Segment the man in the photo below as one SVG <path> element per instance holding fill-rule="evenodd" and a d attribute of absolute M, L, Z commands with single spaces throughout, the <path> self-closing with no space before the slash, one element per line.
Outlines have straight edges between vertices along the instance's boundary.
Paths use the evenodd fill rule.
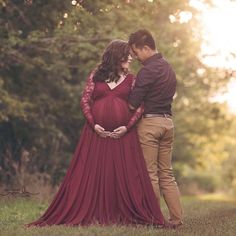
<path fill-rule="evenodd" d="M 169 226 L 175 228 L 182 224 L 182 210 L 180 200 L 180 196 L 177 184 L 174 177 L 171 163 L 172 157 L 172 152 L 174 136 L 174 127 L 172 117 L 171 106 L 176 89 L 176 77 L 174 72 L 170 65 L 156 49 L 155 42 L 151 34 L 146 30 L 138 30 L 130 35 L 129 40 L 129 44 L 135 56 L 143 65 L 137 76 L 134 88 L 129 98 L 129 105 L 131 109 L 135 109 L 142 104 L 144 105 L 144 113 L 142 118 L 138 125 L 138 133 L 144 156 L 151 181 L 158 200 L 160 202 L 160 192 L 162 193 L 169 210 L 170 217 L 169 222 Z"/>

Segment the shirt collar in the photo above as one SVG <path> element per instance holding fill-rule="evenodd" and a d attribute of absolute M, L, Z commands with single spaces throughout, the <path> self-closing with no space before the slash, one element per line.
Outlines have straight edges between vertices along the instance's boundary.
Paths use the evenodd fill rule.
<path fill-rule="evenodd" d="M 146 59 L 142 64 L 145 65 L 149 64 L 151 62 L 157 60 L 155 59 L 159 59 L 162 58 L 162 54 L 160 53 L 155 53 L 154 55 Z"/>

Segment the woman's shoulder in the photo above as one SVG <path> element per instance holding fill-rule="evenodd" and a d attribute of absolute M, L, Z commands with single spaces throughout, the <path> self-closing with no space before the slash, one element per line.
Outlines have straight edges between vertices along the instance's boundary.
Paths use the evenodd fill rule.
<path fill-rule="evenodd" d="M 130 73 L 128 74 L 127 75 L 127 79 L 131 88 L 133 88 L 135 83 L 136 76 L 134 74 Z"/>
<path fill-rule="evenodd" d="M 134 74 L 130 73 L 127 74 L 127 79 L 131 80 L 132 81 L 136 79 L 134 78 L 136 78 Z"/>

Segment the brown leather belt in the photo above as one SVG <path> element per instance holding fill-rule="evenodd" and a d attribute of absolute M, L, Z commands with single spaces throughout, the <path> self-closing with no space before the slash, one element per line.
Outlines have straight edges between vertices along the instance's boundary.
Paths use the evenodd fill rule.
<path fill-rule="evenodd" d="M 143 117 L 144 118 L 160 117 L 168 118 L 172 118 L 172 116 L 168 114 L 144 114 Z"/>

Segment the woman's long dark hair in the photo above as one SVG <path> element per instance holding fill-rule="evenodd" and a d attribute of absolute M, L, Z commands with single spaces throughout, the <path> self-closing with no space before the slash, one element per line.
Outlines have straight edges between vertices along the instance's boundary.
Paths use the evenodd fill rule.
<path fill-rule="evenodd" d="M 118 81 L 120 77 L 119 73 L 122 71 L 126 73 L 129 71 L 125 71 L 121 66 L 122 63 L 127 61 L 130 53 L 130 49 L 128 43 L 122 40 L 112 40 L 106 48 L 103 54 L 101 63 L 98 66 L 95 71 L 93 79 L 96 83 L 96 81 L 105 82 L 103 81 L 111 82 L 115 81 L 116 82 Z"/>

